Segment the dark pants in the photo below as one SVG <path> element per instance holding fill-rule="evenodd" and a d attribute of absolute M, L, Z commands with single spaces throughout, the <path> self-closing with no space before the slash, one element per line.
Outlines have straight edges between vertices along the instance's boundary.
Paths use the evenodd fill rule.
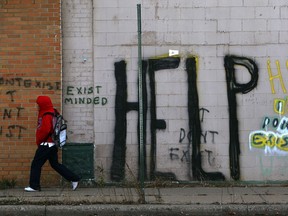
<path fill-rule="evenodd" d="M 30 179 L 29 186 L 34 189 L 40 190 L 40 179 L 42 166 L 44 165 L 47 160 L 49 160 L 51 167 L 67 180 L 70 181 L 78 181 L 80 180 L 79 176 L 76 175 L 63 165 L 58 162 L 58 153 L 57 155 L 58 150 L 56 146 L 53 146 L 49 148 L 48 146 L 39 146 L 36 152 L 33 160 L 31 166 Z"/>

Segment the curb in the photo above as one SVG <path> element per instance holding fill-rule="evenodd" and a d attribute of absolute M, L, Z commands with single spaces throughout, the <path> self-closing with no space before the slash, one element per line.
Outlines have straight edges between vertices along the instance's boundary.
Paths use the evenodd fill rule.
<path fill-rule="evenodd" d="M 154 205 L 114 205 L 109 204 L 105 205 L 76 205 L 74 206 L 68 205 L 5 205 L 0 207 L 0 216 L 27 216 L 76 216 L 115 216 L 149 216 L 153 215 L 162 216 L 193 216 L 198 215 L 205 216 L 246 215 L 283 215 L 287 215 L 288 209 L 287 205 L 283 204 L 268 205 L 262 204 L 255 204 L 219 205 Z"/>

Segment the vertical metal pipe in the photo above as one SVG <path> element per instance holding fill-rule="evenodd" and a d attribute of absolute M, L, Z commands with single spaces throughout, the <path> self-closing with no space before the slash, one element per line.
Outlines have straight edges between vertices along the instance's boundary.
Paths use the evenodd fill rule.
<path fill-rule="evenodd" d="M 139 133 L 140 153 L 140 168 L 139 166 L 140 172 L 140 181 L 142 193 L 142 199 L 144 199 L 143 202 L 145 202 L 144 183 L 144 171 L 145 173 L 144 166 L 144 145 L 143 140 L 144 136 L 143 125 L 143 114 L 144 110 L 143 101 L 143 86 L 142 57 L 142 43 L 141 16 L 141 4 L 137 4 L 137 13 L 138 33 L 138 78 L 139 86 L 138 84 L 139 110 Z"/>

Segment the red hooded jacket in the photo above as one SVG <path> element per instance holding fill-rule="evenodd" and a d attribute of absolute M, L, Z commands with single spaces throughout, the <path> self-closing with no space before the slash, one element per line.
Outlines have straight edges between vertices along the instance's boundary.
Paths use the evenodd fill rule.
<path fill-rule="evenodd" d="M 36 103 L 38 104 L 39 108 L 38 119 L 38 123 L 36 133 L 36 143 L 38 146 L 43 142 L 53 142 L 53 141 L 50 135 L 52 134 L 53 130 L 53 116 L 48 114 L 44 115 L 44 114 L 48 112 L 50 113 L 54 113 L 54 110 L 52 102 L 49 96 L 38 96 Z"/>

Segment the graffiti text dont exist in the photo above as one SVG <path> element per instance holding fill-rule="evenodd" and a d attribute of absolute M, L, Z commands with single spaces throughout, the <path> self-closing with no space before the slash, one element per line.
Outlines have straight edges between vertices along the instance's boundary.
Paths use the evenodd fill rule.
<path fill-rule="evenodd" d="M 16 86 L 20 87 L 29 88 L 35 87 L 36 88 L 41 88 L 51 90 L 60 90 L 61 84 L 60 82 L 49 82 L 36 80 L 28 79 L 20 78 L 22 77 L 8 78 L 0 77 L 0 86 L 11 86 L 16 87 Z"/>
<path fill-rule="evenodd" d="M 0 126 L 0 137 L 5 135 L 7 138 L 18 137 L 16 138 L 20 139 L 22 138 L 22 134 L 23 130 L 27 130 L 26 129 L 24 126 L 18 125 L 10 125 L 6 128 L 2 127 L 4 126 Z M 4 129 L 6 129 L 8 132 L 5 134 L 3 133 Z"/>

